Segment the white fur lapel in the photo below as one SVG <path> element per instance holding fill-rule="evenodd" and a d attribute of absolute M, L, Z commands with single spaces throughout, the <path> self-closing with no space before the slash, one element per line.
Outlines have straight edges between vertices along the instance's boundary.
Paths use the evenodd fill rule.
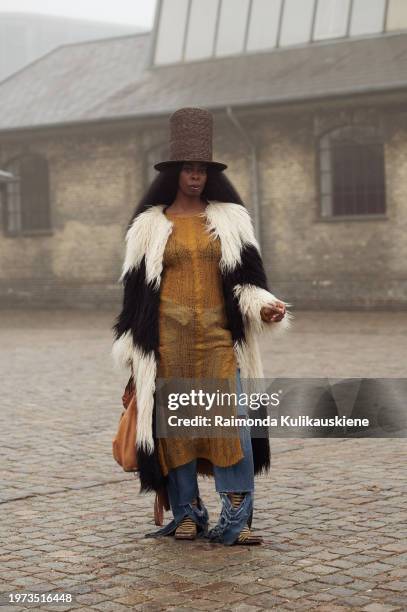
<path fill-rule="evenodd" d="M 220 238 L 221 246 L 221 254 L 220 267 L 222 272 L 232 271 L 241 261 L 241 251 L 244 244 L 250 244 L 256 246 L 260 253 L 259 245 L 255 237 L 250 216 L 246 208 L 236 203 L 224 203 L 211 201 L 206 208 L 207 228 L 210 234 Z"/>
<path fill-rule="evenodd" d="M 132 268 L 138 268 L 142 260 L 144 255 L 146 255 L 146 270 L 147 282 L 153 284 L 155 288 L 159 288 L 163 262 L 163 257 L 165 248 L 168 238 L 172 231 L 173 225 L 171 221 L 163 214 L 164 205 L 152 206 L 136 217 L 126 235 L 126 252 L 121 275 L 118 282 L 122 281 L 126 273 Z"/>
<path fill-rule="evenodd" d="M 146 269 L 147 281 L 152 284 L 155 288 L 159 289 L 165 246 L 173 228 L 173 223 L 163 214 L 164 204 L 151 207 L 136 217 L 126 236 L 126 254 L 119 282 L 123 280 L 125 274 L 133 267 L 137 269 L 141 262 L 144 255 L 146 255 Z M 219 237 L 221 245 L 221 256 L 220 267 L 223 272 L 233 270 L 241 261 L 241 251 L 244 244 L 251 244 L 257 247 L 260 253 L 260 247 L 255 237 L 250 216 L 247 210 L 243 206 L 233 203 L 223 203 L 215 201 L 210 201 L 205 210 L 207 232 L 215 239 Z"/>

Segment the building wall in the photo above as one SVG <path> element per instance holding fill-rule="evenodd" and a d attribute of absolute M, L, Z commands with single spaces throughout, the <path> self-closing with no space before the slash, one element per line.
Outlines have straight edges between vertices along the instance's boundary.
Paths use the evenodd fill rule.
<path fill-rule="evenodd" d="M 278 294 L 302 308 L 405 307 L 407 303 L 407 260 L 406 256 L 407 204 L 407 127 L 405 114 L 387 109 L 362 109 L 298 112 L 290 116 L 271 117 L 263 121 L 258 132 L 261 171 L 263 249 L 269 275 Z M 385 219 L 319 220 L 318 172 L 316 155 L 318 138 L 324 132 L 337 126 L 364 123 L 381 126 L 385 140 L 385 170 L 387 214 Z"/>
<path fill-rule="evenodd" d="M 117 283 L 124 249 L 123 242 L 126 227 L 142 181 L 143 163 L 136 135 L 128 132 L 125 136 L 104 136 L 61 137 L 27 142 L 2 147 L 0 166 L 4 166 L 7 160 L 28 149 L 44 154 L 49 161 L 51 209 L 53 231 L 52 235 L 8 237 L 2 232 L 0 238 L 0 299 L 4 306 L 16 303 L 51 306 L 55 304 L 104 307 L 116 301 L 119 287 Z"/>
<path fill-rule="evenodd" d="M 257 144 L 261 213 L 260 234 L 261 246 L 271 290 L 279 297 L 292 303 L 295 308 L 315 309 L 322 308 L 405 308 L 407 303 L 407 241 L 407 117 L 397 110 L 364 108 L 337 111 L 318 108 L 304 108 L 289 112 L 252 113 L 241 120 L 251 140 Z M 0 167 L 4 168 L 7 160 L 27 149 L 45 154 L 49 161 L 52 217 L 54 230 L 52 235 L 11 238 L 0 233 L 0 305 L 25 304 L 36 306 L 118 307 L 122 294 L 118 279 L 125 249 L 124 239 L 127 222 L 150 177 L 151 156 L 147 153 L 167 141 L 166 123 L 153 129 L 149 127 L 104 133 L 49 137 L 16 144 L 3 142 L 0 151 Z M 383 219 L 343 220 L 325 221 L 319 219 L 318 181 L 316 158 L 316 145 L 319 135 L 331 127 L 350 122 L 371 122 L 382 126 L 385 136 L 387 217 Z M 225 116 L 215 120 L 214 158 L 228 163 L 227 174 L 239 190 L 249 210 L 253 213 L 253 179 L 249 144 Z"/>

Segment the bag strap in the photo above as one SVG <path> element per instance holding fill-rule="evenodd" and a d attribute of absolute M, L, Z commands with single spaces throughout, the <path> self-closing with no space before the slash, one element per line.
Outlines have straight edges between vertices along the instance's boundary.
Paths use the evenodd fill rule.
<path fill-rule="evenodd" d="M 124 392 L 122 398 L 122 404 L 126 410 L 134 394 L 134 383 L 133 378 L 131 375 L 127 384 Z"/>

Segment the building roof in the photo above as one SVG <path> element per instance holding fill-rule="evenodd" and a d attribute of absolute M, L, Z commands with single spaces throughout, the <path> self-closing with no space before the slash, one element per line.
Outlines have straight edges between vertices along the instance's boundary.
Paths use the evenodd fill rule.
<path fill-rule="evenodd" d="M 165 115 L 182 106 L 196 105 L 214 109 L 228 105 L 245 106 L 299 101 L 361 93 L 405 89 L 407 85 L 407 33 L 343 40 L 275 50 L 268 52 L 154 68 L 148 66 L 151 36 L 147 33 L 61 46 L 0 83 L 0 130 L 7 130 L 121 118 Z"/>
<path fill-rule="evenodd" d="M 149 39 L 151 35 L 145 33 L 63 45 L 34 61 L 0 83 L 0 130 L 75 122 L 97 118 L 101 115 L 97 110 L 103 100 L 107 99 L 113 94 L 139 81 L 146 65 Z"/>
<path fill-rule="evenodd" d="M 52 15 L 45 15 L 37 13 L 7 12 L 0 11 L 0 37 L 2 49 L 0 53 L 0 82 L 4 79 L 50 51 L 63 44 L 70 44 L 116 36 L 121 36 L 139 33 L 142 29 L 136 26 L 122 25 L 112 23 Z"/>

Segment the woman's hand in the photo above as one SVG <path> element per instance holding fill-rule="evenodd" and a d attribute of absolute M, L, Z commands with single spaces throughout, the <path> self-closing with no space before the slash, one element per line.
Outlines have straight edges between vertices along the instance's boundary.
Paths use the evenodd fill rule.
<path fill-rule="evenodd" d="M 282 320 L 285 315 L 286 310 L 284 302 L 278 301 L 276 303 L 265 306 L 261 308 L 261 317 L 263 321 L 268 322 L 277 322 Z"/>

